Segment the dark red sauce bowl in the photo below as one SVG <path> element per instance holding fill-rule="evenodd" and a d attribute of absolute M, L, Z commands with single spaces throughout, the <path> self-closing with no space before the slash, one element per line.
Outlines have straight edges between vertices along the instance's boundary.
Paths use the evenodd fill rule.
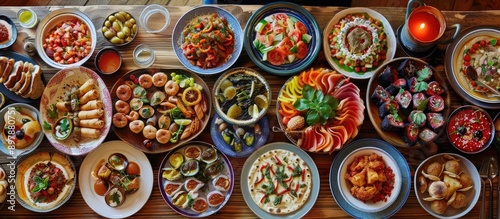
<path fill-rule="evenodd" d="M 471 105 L 466 105 L 460 107 L 453 111 L 449 117 L 446 128 L 448 139 L 455 148 L 464 153 L 473 154 L 481 152 L 491 145 L 495 135 L 495 129 L 492 118 L 486 111 L 479 107 Z"/>

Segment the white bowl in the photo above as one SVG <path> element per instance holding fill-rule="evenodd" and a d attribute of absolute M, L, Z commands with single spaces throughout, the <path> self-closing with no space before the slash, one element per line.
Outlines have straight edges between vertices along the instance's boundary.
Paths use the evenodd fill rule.
<path fill-rule="evenodd" d="M 340 165 L 340 171 L 337 177 L 337 180 L 340 185 L 342 197 L 354 208 L 360 211 L 367 212 L 379 212 L 384 210 L 393 204 L 397 198 L 401 190 L 402 181 L 401 176 L 401 171 L 399 167 L 393 157 L 385 151 L 379 148 L 373 147 L 364 147 L 355 150 L 348 154 L 345 158 Z M 395 177 L 394 187 L 391 193 L 391 196 L 387 197 L 387 201 L 380 201 L 374 204 L 371 200 L 366 202 L 361 201 L 354 197 L 350 192 L 351 186 L 349 181 L 344 177 L 346 174 L 348 166 L 353 162 L 356 157 L 364 155 L 372 155 L 370 154 L 375 153 L 382 157 L 386 165 L 390 167 L 393 171 Z"/>
<path fill-rule="evenodd" d="M 12 110 L 16 110 L 13 108 L 17 108 L 24 114 L 26 114 L 37 120 L 42 128 L 43 130 L 43 123 L 41 119 L 40 112 L 34 107 L 30 105 L 23 103 L 13 103 L 3 108 L 0 112 L 0 124 L 2 124 L 0 127 L 1 131 L 5 130 L 3 126 L 8 122 L 4 120 L 4 115 Z M 42 141 L 44 135 L 42 129 L 36 136 L 32 143 L 26 147 L 21 149 L 12 149 L 8 148 L 8 144 L 2 136 L 0 141 L 0 151 L 9 156 L 16 158 L 23 155 L 27 154 L 36 149 Z"/>
<path fill-rule="evenodd" d="M 417 168 L 415 172 L 414 181 L 414 191 L 417 199 L 421 206 L 425 210 L 434 217 L 443 219 L 460 218 L 464 217 L 467 213 L 473 209 L 477 202 L 479 198 L 481 189 L 481 180 L 478 171 L 472 162 L 466 158 L 460 155 L 451 153 L 440 153 L 432 156 L 423 161 Z M 474 184 L 474 187 L 468 191 L 464 192 L 467 197 L 468 204 L 466 207 L 459 209 L 455 209 L 449 206 L 443 214 L 438 214 L 433 211 L 430 207 L 431 202 L 422 200 L 425 197 L 429 197 L 428 193 L 420 193 L 418 184 L 418 177 L 421 175 L 422 169 L 432 162 L 435 161 L 441 161 L 444 154 L 450 155 L 460 160 L 459 162 L 464 172 L 469 174 Z"/>
<path fill-rule="evenodd" d="M 380 66 L 384 63 L 390 61 L 394 56 L 396 51 L 397 43 L 394 31 L 391 25 L 387 19 L 381 14 L 373 10 L 368 8 L 358 7 L 354 7 L 343 10 L 334 15 L 334 16 L 329 22 L 326 26 L 323 33 L 323 49 L 326 59 L 332 68 L 345 75 L 352 78 L 357 79 L 367 79 L 371 77 L 377 71 L 377 65 L 365 72 L 359 73 L 352 71 L 344 70 L 344 66 L 340 66 L 332 57 L 330 51 L 330 44 L 328 38 L 329 34 L 332 32 L 333 28 L 338 22 L 349 14 L 360 14 L 364 13 L 375 19 L 379 20 L 384 26 L 384 31 L 386 35 L 387 43 L 386 59 L 381 63 L 377 64 Z"/>
<path fill-rule="evenodd" d="M 60 69 L 71 67 L 81 66 L 83 64 L 91 57 L 96 47 L 97 39 L 96 29 L 90 18 L 84 13 L 76 9 L 65 8 L 53 11 L 46 16 L 44 18 L 38 25 L 36 32 L 35 43 L 37 51 L 42 60 L 52 67 Z M 91 52 L 87 56 L 83 58 L 79 61 L 72 64 L 61 64 L 56 62 L 47 55 L 43 47 L 44 39 L 47 34 L 57 25 L 64 21 L 72 19 L 78 19 L 88 26 L 90 30 L 91 36 Z"/>

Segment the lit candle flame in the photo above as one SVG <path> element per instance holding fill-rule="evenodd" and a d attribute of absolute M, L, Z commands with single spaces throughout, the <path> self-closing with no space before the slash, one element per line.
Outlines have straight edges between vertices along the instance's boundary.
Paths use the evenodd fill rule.
<path fill-rule="evenodd" d="M 424 29 L 426 25 L 425 23 L 421 23 L 419 27 L 421 28 L 419 29 Z"/>

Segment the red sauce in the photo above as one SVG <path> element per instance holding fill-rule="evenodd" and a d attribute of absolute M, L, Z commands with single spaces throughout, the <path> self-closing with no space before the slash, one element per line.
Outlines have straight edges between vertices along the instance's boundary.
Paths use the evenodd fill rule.
<path fill-rule="evenodd" d="M 416 39 L 424 42 L 428 42 L 436 39 L 439 35 L 441 28 L 440 23 L 437 17 L 430 13 L 425 11 L 421 11 L 411 15 L 408 22 L 409 30 Z"/>
<path fill-rule="evenodd" d="M 223 195 L 216 193 L 214 194 L 213 194 L 209 197 L 208 202 L 212 205 L 219 205 L 224 201 L 225 197 Z"/>
<path fill-rule="evenodd" d="M 120 66 L 120 57 L 118 53 L 112 50 L 108 50 L 103 52 L 100 56 L 98 60 L 98 66 L 100 70 L 104 73 L 111 73 L 117 71 Z"/>
<path fill-rule="evenodd" d="M 4 24 L 0 23 L 0 42 L 3 42 L 8 40 L 9 38 L 9 33 L 7 28 Z"/>
<path fill-rule="evenodd" d="M 483 112 L 471 109 L 466 109 L 457 113 L 453 116 L 449 122 L 448 127 L 449 138 L 452 144 L 464 151 L 471 152 L 478 151 L 486 145 L 490 138 L 492 133 L 491 127 L 491 123 L 488 118 Z"/>

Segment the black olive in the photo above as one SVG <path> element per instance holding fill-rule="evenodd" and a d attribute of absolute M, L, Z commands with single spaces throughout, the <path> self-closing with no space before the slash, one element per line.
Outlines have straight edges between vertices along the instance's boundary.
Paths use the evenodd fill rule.
<path fill-rule="evenodd" d="M 484 136 L 483 135 L 482 131 L 478 130 L 476 130 L 475 132 L 474 130 L 473 137 L 476 139 L 480 139 Z"/>
<path fill-rule="evenodd" d="M 465 135 L 467 131 L 466 127 L 462 126 L 459 126 L 457 129 L 457 133 L 462 136 L 463 135 Z"/>
<path fill-rule="evenodd" d="M 16 133 L 16 138 L 20 140 L 22 140 L 24 137 L 24 132 L 21 130 L 17 130 Z"/>
<path fill-rule="evenodd" d="M 150 149 L 153 143 L 151 140 L 147 139 L 143 141 L 143 145 L 148 149 Z"/>
<path fill-rule="evenodd" d="M 23 118 L 22 121 L 23 124 L 30 122 L 32 120 L 25 118 Z"/>

